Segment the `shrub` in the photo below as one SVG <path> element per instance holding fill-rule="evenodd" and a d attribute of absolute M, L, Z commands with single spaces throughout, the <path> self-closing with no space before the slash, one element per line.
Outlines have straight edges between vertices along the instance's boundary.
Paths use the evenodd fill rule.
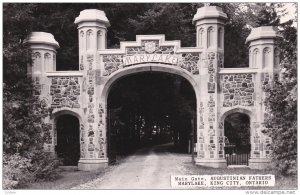
<path fill-rule="evenodd" d="M 3 13 L 4 17 L 3 22 L 4 29 L 3 33 L 4 39 L 3 48 L 3 151 L 4 155 L 3 159 L 3 188 L 8 189 L 22 188 L 29 182 L 36 180 L 46 180 L 55 178 L 57 174 L 55 169 L 58 165 L 58 161 L 55 157 L 48 153 L 43 151 L 44 144 L 49 138 L 49 130 L 44 122 L 44 118 L 50 115 L 49 110 L 38 96 L 41 85 L 27 75 L 27 66 L 32 63 L 31 55 L 31 51 L 28 44 L 24 44 L 27 37 L 31 31 L 35 16 L 32 14 L 37 5 L 33 4 L 10 4 L 8 3 L 3 6 Z"/>
<path fill-rule="evenodd" d="M 284 175 L 296 175 L 297 173 L 297 126 L 297 69 L 298 65 L 297 54 L 297 29 L 287 25 L 282 32 L 283 38 L 280 43 L 280 47 L 282 51 L 283 58 L 280 64 L 281 68 L 280 75 L 274 78 L 273 87 L 268 90 L 267 96 L 265 103 L 268 113 L 267 117 L 265 119 L 265 133 L 272 138 L 273 144 L 273 149 L 272 156 L 275 167 L 278 171 Z"/>
<path fill-rule="evenodd" d="M 27 158 L 21 156 L 17 153 L 12 155 L 8 155 L 4 153 L 3 156 L 3 189 L 12 189 L 24 187 L 26 183 L 33 179 L 33 175 L 31 173 L 29 169 L 32 167 L 31 160 Z"/>
<path fill-rule="evenodd" d="M 34 152 L 31 158 L 32 160 L 31 162 L 33 166 L 31 168 L 31 172 L 33 172 L 35 179 L 36 180 L 40 181 L 53 180 L 57 178 L 58 176 L 58 167 L 61 163 L 61 161 L 55 157 L 55 155 L 51 153 L 42 151 L 38 151 Z"/>
<path fill-rule="evenodd" d="M 58 168 L 60 161 L 52 154 L 47 152 L 41 151 L 37 151 L 25 157 L 22 156 L 18 153 L 11 155 L 4 153 L 3 160 L 3 189 L 18 189 L 23 188 L 29 183 L 35 181 L 47 181 L 56 179 L 58 176 Z"/>

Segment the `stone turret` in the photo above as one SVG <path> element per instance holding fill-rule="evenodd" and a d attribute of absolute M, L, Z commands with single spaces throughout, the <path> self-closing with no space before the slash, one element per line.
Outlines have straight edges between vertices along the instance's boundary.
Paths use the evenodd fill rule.
<path fill-rule="evenodd" d="M 224 23 L 227 19 L 227 15 L 223 12 L 221 8 L 216 6 L 206 6 L 198 9 L 196 14 L 193 19 L 193 24 L 197 25 L 196 26 L 197 36 L 197 47 L 209 50 L 212 49 L 219 49 L 223 50 L 224 48 Z"/>
<path fill-rule="evenodd" d="M 264 27 L 253 28 L 250 34 L 246 39 L 246 43 L 249 43 L 249 67 L 252 68 L 258 68 L 265 72 L 265 71 L 270 72 L 278 71 L 279 69 L 279 58 L 280 52 L 278 47 L 277 47 L 275 43 L 275 39 L 282 36 L 280 36 L 275 28 L 271 26 L 262 26 Z"/>
<path fill-rule="evenodd" d="M 81 11 L 79 16 L 75 20 L 75 24 L 79 25 L 78 26 L 79 46 L 79 58 L 80 66 L 79 70 L 81 71 L 89 69 L 90 70 L 97 67 L 95 67 L 97 63 L 95 59 L 98 50 L 106 49 L 106 45 L 107 39 L 106 40 L 107 28 L 110 24 L 104 12 L 100 10 L 94 9 L 87 9 L 82 11 Z M 88 61 L 88 67 L 85 67 L 85 60 Z"/>
<path fill-rule="evenodd" d="M 52 72 L 56 70 L 56 51 L 59 47 L 59 45 L 52 34 L 44 32 L 32 32 L 29 37 L 27 42 L 30 44 L 30 47 L 32 51 L 33 59 L 33 65 L 28 67 L 28 72 L 29 74 L 33 74 L 33 76 L 41 76 L 45 75 L 46 72 Z"/>

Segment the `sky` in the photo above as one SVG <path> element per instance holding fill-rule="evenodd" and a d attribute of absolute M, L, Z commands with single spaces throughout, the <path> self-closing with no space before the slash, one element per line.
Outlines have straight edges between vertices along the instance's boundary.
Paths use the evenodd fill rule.
<path fill-rule="evenodd" d="M 295 4 L 291 3 L 286 3 L 286 6 L 285 4 L 284 9 L 289 13 L 284 16 L 282 16 L 281 20 L 281 24 L 283 22 L 285 22 L 296 17 L 295 16 L 296 12 L 295 14 L 296 9 Z M 295 22 L 294 25 L 297 25 Z"/>

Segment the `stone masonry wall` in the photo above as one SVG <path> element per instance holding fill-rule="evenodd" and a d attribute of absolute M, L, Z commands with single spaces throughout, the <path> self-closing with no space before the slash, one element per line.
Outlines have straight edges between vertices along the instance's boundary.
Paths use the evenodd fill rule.
<path fill-rule="evenodd" d="M 220 81 L 222 93 L 222 103 L 223 107 L 230 107 L 239 105 L 242 106 L 254 106 L 255 91 L 254 90 L 254 75 L 252 74 L 227 74 L 221 76 L 221 81 Z"/>
<path fill-rule="evenodd" d="M 79 79 L 76 77 L 52 77 L 51 80 L 50 90 L 50 94 L 52 98 L 51 107 L 56 108 L 66 107 L 73 108 L 80 108 L 79 99 L 80 92 L 80 88 Z"/>

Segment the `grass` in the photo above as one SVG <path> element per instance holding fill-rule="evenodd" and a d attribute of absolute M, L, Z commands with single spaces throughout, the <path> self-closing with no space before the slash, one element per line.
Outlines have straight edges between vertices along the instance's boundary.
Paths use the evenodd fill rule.
<path fill-rule="evenodd" d="M 35 190 L 33 189 L 40 190 L 60 190 L 71 189 L 71 188 L 102 176 L 108 169 L 103 169 L 105 170 L 94 172 L 83 171 L 73 170 L 60 170 L 59 173 L 59 178 L 53 181 L 39 182 L 32 183 L 28 185 L 29 186 L 25 189 Z"/>
<path fill-rule="evenodd" d="M 263 175 L 270 174 L 275 175 L 275 186 L 271 187 L 225 187 L 208 188 L 211 189 L 228 189 L 232 190 L 236 189 L 243 190 L 294 190 L 298 189 L 297 176 L 291 176 L 285 177 L 279 174 L 272 170 L 258 170 L 247 168 L 248 167 L 242 168 L 211 168 L 195 165 L 191 163 L 186 163 L 184 166 L 187 171 L 186 175 L 254 175 L 258 174 Z"/>
<path fill-rule="evenodd" d="M 109 166 L 100 171 L 82 171 L 71 169 L 72 170 L 59 169 L 59 177 L 55 180 L 51 181 L 39 182 L 35 182 L 28 185 L 26 189 L 31 190 L 67 190 L 72 188 L 78 185 L 83 184 L 87 182 L 103 176 L 105 173 L 111 170 L 124 161 L 128 157 L 126 156 L 118 156 L 117 158 L 117 162 L 113 166 Z"/>

